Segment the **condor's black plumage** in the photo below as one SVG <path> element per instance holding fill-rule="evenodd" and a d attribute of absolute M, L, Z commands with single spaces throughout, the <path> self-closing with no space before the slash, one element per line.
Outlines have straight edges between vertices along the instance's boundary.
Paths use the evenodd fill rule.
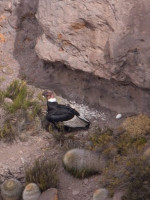
<path fill-rule="evenodd" d="M 47 104 L 48 110 L 47 110 L 48 112 L 46 116 L 47 120 L 51 122 L 59 122 L 66 121 L 72 119 L 75 115 L 78 116 L 79 116 L 79 113 L 74 109 L 68 106 L 59 104 L 56 102 L 49 102 L 48 100 Z"/>
<path fill-rule="evenodd" d="M 47 98 L 47 112 L 46 119 L 50 122 L 54 123 L 55 125 L 58 122 L 63 122 L 64 126 L 68 128 L 74 129 L 75 128 L 88 128 L 90 124 L 90 122 L 86 119 L 83 117 L 81 117 L 79 113 L 74 109 L 67 105 L 62 105 L 57 103 L 56 98 L 55 100 L 53 93 L 51 91 L 47 91 L 42 94 Z"/>

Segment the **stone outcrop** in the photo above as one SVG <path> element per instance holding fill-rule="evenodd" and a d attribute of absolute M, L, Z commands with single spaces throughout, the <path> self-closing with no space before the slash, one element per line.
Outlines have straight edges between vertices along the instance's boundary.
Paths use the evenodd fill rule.
<path fill-rule="evenodd" d="M 43 30 L 43 35 L 37 39 L 36 51 L 39 57 L 43 60 L 53 63 L 59 62 L 71 68 L 84 71 L 106 79 L 116 79 L 116 80 L 134 84 L 145 89 L 150 87 L 150 67 L 149 69 L 150 51 L 149 47 L 150 41 L 149 35 L 150 33 L 149 23 L 150 17 L 149 11 L 150 7 L 150 2 L 146 0 L 139 0 L 135 1 L 131 0 L 107 0 L 103 1 L 95 0 L 82 1 L 78 0 L 74 1 L 44 0 L 39 0 L 38 11 L 36 16 Z"/>
<path fill-rule="evenodd" d="M 43 192 L 40 196 L 38 200 L 58 200 L 58 192 L 56 188 L 51 188 Z"/>

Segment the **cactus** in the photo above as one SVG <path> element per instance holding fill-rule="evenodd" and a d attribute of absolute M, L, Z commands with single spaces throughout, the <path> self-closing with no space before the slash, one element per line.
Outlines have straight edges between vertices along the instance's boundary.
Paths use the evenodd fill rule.
<path fill-rule="evenodd" d="M 22 188 L 21 184 L 18 180 L 14 179 L 10 179 L 5 181 L 4 182 L 1 186 L 1 193 L 3 200 L 19 200 L 22 192 Z"/>
<path fill-rule="evenodd" d="M 35 183 L 32 183 L 28 184 L 25 188 L 23 192 L 23 200 L 37 200 L 41 194 L 40 190 L 38 186 L 38 185 L 35 184 Z"/>
<path fill-rule="evenodd" d="M 70 150 L 64 155 L 63 162 L 65 168 L 76 177 L 81 178 L 83 178 L 90 175 L 100 172 L 101 168 L 104 167 L 104 163 L 97 154 L 92 152 L 92 151 L 81 149 L 73 149 L 71 150 Z"/>

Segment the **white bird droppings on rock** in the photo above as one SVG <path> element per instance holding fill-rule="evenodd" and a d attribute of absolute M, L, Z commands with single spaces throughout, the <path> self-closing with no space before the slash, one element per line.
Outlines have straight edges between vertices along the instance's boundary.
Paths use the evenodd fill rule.
<path fill-rule="evenodd" d="M 106 120 L 106 115 L 105 113 L 100 111 L 100 112 L 96 110 L 92 109 L 91 109 L 86 105 L 82 104 L 78 104 L 74 101 L 70 101 L 70 103 L 71 107 L 72 107 L 79 111 L 80 115 L 83 116 L 88 117 L 89 121 L 91 118 L 99 118 L 104 121 Z"/>
<path fill-rule="evenodd" d="M 117 114 L 116 117 L 116 119 L 118 119 L 122 118 L 122 114 Z"/>

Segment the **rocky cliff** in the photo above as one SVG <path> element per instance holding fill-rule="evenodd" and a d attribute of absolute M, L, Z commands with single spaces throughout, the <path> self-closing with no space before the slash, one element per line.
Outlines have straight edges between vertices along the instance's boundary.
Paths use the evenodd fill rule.
<path fill-rule="evenodd" d="M 90 0 L 82 1 L 78 0 L 74 1 L 67 0 L 63 1 L 57 0 L 40 0 L 39 2 L 38 11 L 36 16 L 42 28 L 44 33 L 38 40 L 36 47 L 36 52 L 41 59 L 51 62 L 60 62 L 68 66 L 73 69 L 76 69 L 91 73 L 99 77 L 107 79 L 113 79 L 120 81 L 132 83 L 143 88 L 150 88 L 150 69 L 149 65 L 150 55 L 150 37 L 149 39 L 150 31 L 149 23 L 150 19 L 150 15 L 149 11 L 150 7 L 150 2 L 146 0 L 139 0 L 135 1 L 131 0 L 106 0 L 102 1 L 98 0 Z"/>
<path fill-rule="evenodd" d="M 114 111 L 127 113 L 130 112 L 136 113 L 141 112 L 145 112 L 149 113 L 150 101 L 150 92 L 149 88 L 150 84 L 150 69 L 149 65 L 150 55 L 149 40 L 150 31 L 149 27 L 150 15 L 149 13 L 150 5 L 149 1 L 143 0 L 138 0 L 134 1 L 130 0 L 93 0 L 79 1 L 67 0 L 63 1 L 59 0 L 36 0 L 32 1 L 28 0 L 21 0 L 12 16 L 17 14 L 17 27 L 14 51 L 14 57 L 19 62 L 20 68 L 20 73 L 32 84 L 42 88 L 46 88 L 54 90 L 57 94 L 69 99 L 76 100 L 81 103 L 86 103 L 97 108 L 104 107 Z"/>

